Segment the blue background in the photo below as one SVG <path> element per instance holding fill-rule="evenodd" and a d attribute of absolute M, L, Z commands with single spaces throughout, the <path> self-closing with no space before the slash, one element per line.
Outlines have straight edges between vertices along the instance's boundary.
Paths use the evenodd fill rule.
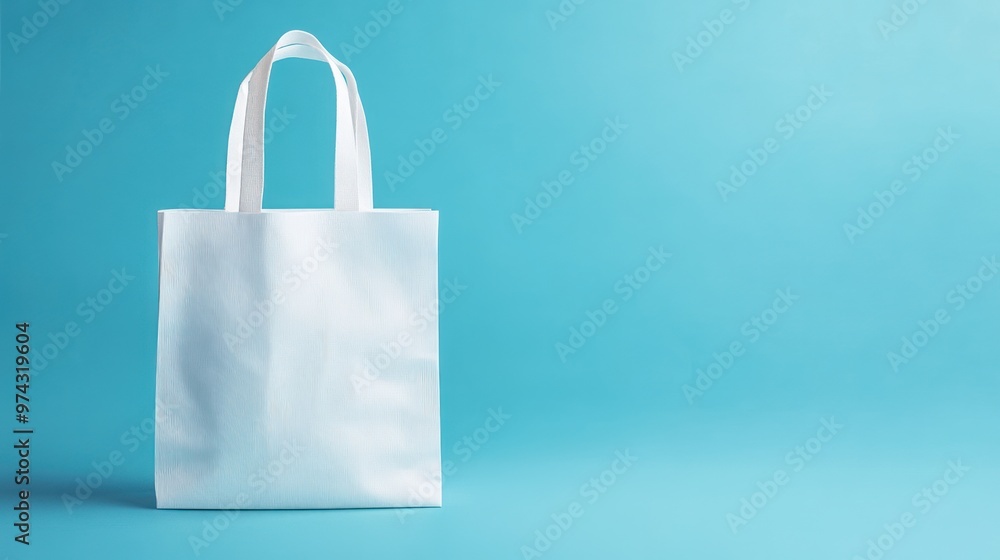
<path fill-rule="evenodd" d="M 443 452 L 456 468 L 445 480 L 443 509 L 421 510 L 241 512 L 199 554 L 205 558 L 525 558 L 546 528 L 555 537 L 543 558 L 873 558 L 869 545 L 908 512 L 916 521 L 900 538 L 883 536 L 884 558 L 995 558 L 1000 554 L 997 344 L 1000 278 L 976 282 L 982 259 L 997 255 L 999 235 L 1000 5 L 985 1 L 649 1 L 564 3 L 565 20 L 553 19 L 558 0 L 519 3 L 401 0 L 402 10 L 345 59 L 356 72 L 370 120 L 377 207 L 432 207 L 441 211 L 441 276 L 468 287 L 441 315 Z M 226 140 L 237 84 L 284 30 L 313 31 L 338 57 L 388 1 L 213 4 L 205 2 L 71 2 L 46 19 L 37 1 L 4 2 L 0 16 L 0 166 L 0 329 L 10 363 L 16 322 L 29 321 L 36 351 L 76 321 L 80 330 L 32 378 L 32 546 L 14 544 L 11 435 L 0 453 L 4 485 L 1 554 L 14 558 L 186 558 L 217 512 L 153 510 L 153 447 L 148 428 L 153 411 L 156 326 L 156 210 L 192 206 L 222 207 L 223 194 L 206 183 L 225 166 Z M 333 84 L 327 71 L 310 61 L 286 61 L 275 68 L 268 106 L 294 115 L 268 146 L 268 207 L 328 207 L 332 200 Z M 404 182 L 390 186 L 385 175 L 438 127 L 448 136 Z M 722 197 L 718 185 L 770 138 L 780 147 L 735 193 Z M 949 317 L 908 363 L 893 367 L 889 358 L 940 309 Z M 106 117 L 115 127 L 69 174 L 52 169 Z M 500 85 L 454 130 L 445 113 L 491 75 Z M 638 458 L 593 503 L 580 492 L 626 451 Z M 926 512 L 913 497 L 945 475 L 952 460 L 970 468 Z M 115 100 L 141 84 L 149 65 L 169 74 L 125 116 Z M 122 268 L 135 279 L 97 314 L 79 312 Z M 578 153 L 616 118 L 628 127 L 582 170 Z M 914 181 L 913 165 L 948 127 L 959 137 Z M 739 511 L 781 469 L 789 479 L 756 511 Z M 479 437 L 492 408 L 511 417 L 472 453 L 462 439 Z M 88 499 L 68 509 L 62 499 L 90 475 L 101 484 Z M 520 231 L 511 215 L 525 213 L 526 198 L 551 203 Z M 537 195 L 565 169 L 574 179 L 554 200 Z M 13 374 L 6 374 L 1 419 L 13 428 Z M 569 343 L 573 327 L 593 334 L 563 361 L 556 344 Z M 871 205 L 879 216 L 861 236 L 844 232 Z M 892 19 L 894 5 L 920 8 L 894 31 L 879 24 Z M 898 181 L 907 189 L 879 214 L 876 196 Z M 817 449 L 812 439 L 830 417 L 844 428 Z M 652 247 L 672 255 L 648 277 L 641 269 Z M 609 298 L 616 310 L 595 330 L 583 323 Z M 730 367 L 702 381 L 702 395 L 684 394 L 715 360 Z M 576 501 L 584 512 L 564 531 L 550 525 Z M 979 292 L 959 310 L 950 292 L 969 281 Z M 799 297 L 783 314 L 768 312 L 780 289 Z M 810 118 L 787 139 L 780 121 L 796 111 Z M 627 301 L 620 286 L 630 274 L 647 280 Z M 810 444 L 816 453 L 803 468 L 787 453 Z M 774 323 L 758 337 L 744 324 L 761 315 Z M 24 17 L 47 21 L 24 43 Z M 95 474 L 114 452 L 123 460 L 107 475 Z M 833 95 L 801 110 L 821 85 Z M 730 361 L 723 353 L 736 342 L 744 352 Z"/>

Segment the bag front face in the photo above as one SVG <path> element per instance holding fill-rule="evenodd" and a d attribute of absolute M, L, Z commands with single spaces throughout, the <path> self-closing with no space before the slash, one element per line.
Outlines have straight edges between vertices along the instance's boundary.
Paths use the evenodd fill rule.
<path fill-rule="evenodd" d="M 440 506 L 441 484 L 438 364 L 437 211 L 397 211 L 344 212 L 319 210 L 248 213 L 213 211 L 166 211 L 160 213 L 160 306 L 157 361 L 156 486 L 158 508 L 334 508 Z"/>

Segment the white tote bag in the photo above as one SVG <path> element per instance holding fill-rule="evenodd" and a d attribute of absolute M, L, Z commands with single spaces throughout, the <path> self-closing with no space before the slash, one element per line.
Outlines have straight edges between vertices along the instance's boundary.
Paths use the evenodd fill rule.
<path fill-rule="evenodd" d="M 372 209 L 372 180 L 367 125 L 353 74 L 310 34 L 293 30 L 282 37 L 241 84 L 230 132 L 225 210 L 166 210 L 158 213 L 160 269 L 156 384 L 155 481 L 157 508 L 199 509 L 339 508 L 441 506 L 438 346 L 437 301 L 437 211 Z M 320 60 L 332 68 L 337 93 L 334 209 L 262 211 L 264 107 L 272 61 L 290 57 Z"/>

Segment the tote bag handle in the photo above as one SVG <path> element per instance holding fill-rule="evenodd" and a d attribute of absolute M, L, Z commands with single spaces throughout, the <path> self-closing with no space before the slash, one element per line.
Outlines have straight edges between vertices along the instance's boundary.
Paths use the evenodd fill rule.
<path fill-rule="evenodd" d="M 348 67 L 331 55 L 313 35 L 303 31 L 291 31 L 284 34 L 242 82 L 238 94 L 230 131 L 227 158 L 226 191 L 225 211 L 260 212 L 263 197 L 264 157 L 264 116 L 267 88 L 273 62 L 286 58 L 302 58 L 326 62 L 330 67 L 336 83 L 336 127 L 334 205 L 335 210 L 358 211 L 371 210 L 373 206 L 370 146 L 365 115 L 354 76 Z"/>

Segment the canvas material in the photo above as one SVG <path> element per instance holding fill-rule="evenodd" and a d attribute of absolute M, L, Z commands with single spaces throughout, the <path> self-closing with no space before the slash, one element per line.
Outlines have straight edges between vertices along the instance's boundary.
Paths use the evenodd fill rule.
<path fill-rule="evenodd" d="M 263 168 L 236 173 L 238 193 L 227 192 L 227 200 L 241 201 L 240 207 L 223 210 L 168 210 L 159 212 L 160 302 L 156 380 L 155 486 L 158 507 L 203 509 L 337 508 L 440 506 L 441 474 L 437 299 L 437 212 L 428 210 L 371 210 L 362 208 L 371 197 L 370 170 L 360 171 L 358 152 L 367 150 L 367 131 L 360 133 L 360 100 L 353 77 L 337 81 L 339 102 L 350 109 L 343 120 L 338 112 L 338 141 L 349 136 L 348 149 L 337 150 L 337 192 L 344 188 L 363 192 L 337 199 L 337 209 L 261 211 L 258 198 L 263 196 Z M 255 143 L 251 113 L 264 109 L 252 96 L 266 94 L 266 86 L 254 88 L 251 73 L 243 138 L 246 147 Z M 292 45 L 301 53 L 302 31 L 285 35 L 264 59 Z M 262 149 L 256 156 L 243 151 L 243 161 L 263 161 Z M 341 158 L 352 159 L 353 165 L 340 165 Z M 256 186 L 248 177 L 262 178 Z"/>

